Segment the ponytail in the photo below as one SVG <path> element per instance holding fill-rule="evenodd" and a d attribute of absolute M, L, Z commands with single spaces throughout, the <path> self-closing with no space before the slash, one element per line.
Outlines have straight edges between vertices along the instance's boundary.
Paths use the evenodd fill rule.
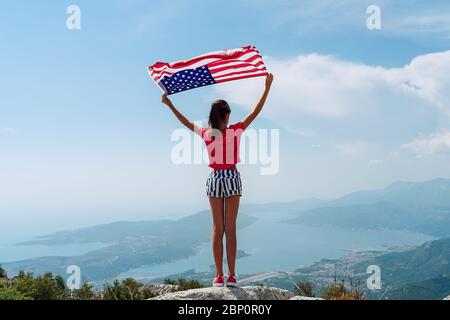
<path fill-rule="evenodd" d="M 231 110 L 227 102 L 223 100 L 218 100 L 212 103 L 208 123 L 211 128 L 215 129 L 219 129 L 220 124 L 225 120 L 227 115 L 231 112 Z"/>

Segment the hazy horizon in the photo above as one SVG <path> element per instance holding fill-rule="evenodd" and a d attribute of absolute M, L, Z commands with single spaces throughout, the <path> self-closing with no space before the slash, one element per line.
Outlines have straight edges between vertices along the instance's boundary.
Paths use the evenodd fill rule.
<path fill-rule="evenodd" d="M 167 207 L 165 211 L 150 210 L 134 211 L 127 209 L 116 209 L 106 211 L 103 215 L 90 215 L 89 218 L 85 218 L 80 220 L 75 209 L 62 209 L 54 213 L 54 216 L 47 216 L 47 220 L 40 219 L 37 221 L 31 221 L 25 222 L 19 217 L 17 221 L 13 219 L 8 221 L 9 228 L 0 234 L 0 244 L 12 244 L 61 231 L 68 231 L 105 224 L 117 222 L 168 219 L 177 219 L 195 214 L 205 210 L 210 210 L 206 203 L 204 206 L 194 206 L 191 208 L 185 207 L 174 210 Z M 433 179 L 416 181 L 408 180 L 394 181 L 380 188 L 372 188 L 357 190 L 346 192 L 338 196 L 326 198 L 322 197 L 314 197 L 302 198 L 280 201 L 272 201 L 250 202 L 242 201 L 243 205 L 283 203 L 287 203 L 314 199 L 330 201 L 338 199 L 354 192 L 380 190 L 389 186 L 393 183 L 402 182 L 421 182 L 432 181 L 438 179 L 450 179 L 450 177 L 437 177 Z M 64 215 L 60 214 L 64 211 Z M 35 222 L 39 222 L 38 226 Z"/>

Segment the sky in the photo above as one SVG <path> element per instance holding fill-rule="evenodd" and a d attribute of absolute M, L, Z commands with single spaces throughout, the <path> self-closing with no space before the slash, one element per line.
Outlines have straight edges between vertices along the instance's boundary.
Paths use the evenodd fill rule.
<path fill-rule="evenodd" d="M 0 15 L 0 218 L 12 225 L 2 236 L 28 235 L 115 221 L 186 215 L 208 207 L 204 184 L 210 169 L 204 164 L 175 165 L 171 156 L 175 143 L 170 136 L 181 126 L 161 101 L 161 93 L 147 74 L 146 67 L 157 61 L 169 62 L 188 59 L 208 52 L 252 44 L 258 48 L 275 80 L 265 108 L 252 126 L 256 129 L 279 130 L 279 167 L 275 175 L 261 175 L 262 163 L 241 165 L 245 203 L 288 201 L 312 197 L 333 198 L 356 190 L 381 188 L 399 180 L 418 181 L 450 176 L 450 3 L 446 1 L 328 1 L 267 1 L 263 0 L 231 1 L 143 1 L 139 0 L 85 1 L 46 1 L 32 2 L 20 0 L 3 4 Z M 263 89 L 264 80 L 259 78 L 202 88 L 174 95 L 173 102 L 190 120 L 205 121 L 212 101 L 222 97 L 232 106 L 231 122 L 240 121 L 255 104 Z M 69 30 L 66 23 L 70 15 L 66 11 L 71 4 L 80 7 L 81 29 Z M 369 4 L 380 7 L 381 29 L 370 30 L 367 26 Z"/>

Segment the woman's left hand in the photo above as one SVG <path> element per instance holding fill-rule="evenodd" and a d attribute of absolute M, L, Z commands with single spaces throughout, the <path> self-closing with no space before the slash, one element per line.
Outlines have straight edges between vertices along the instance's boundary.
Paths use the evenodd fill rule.
<path fill-rule="evenodd" d="M 168 94 L 164 94 L 162 97 L 162 103 L 168 106 L 170 106 L 172 103 L 168 96 L 166 95 Z"/>
<path fill-rule="evenodd" d="M 272 84 L 273 80 L 273 74 L 269 73 L 268 75 L 267 73 L 265 84 L 266 88 L 270 88 Z"/>

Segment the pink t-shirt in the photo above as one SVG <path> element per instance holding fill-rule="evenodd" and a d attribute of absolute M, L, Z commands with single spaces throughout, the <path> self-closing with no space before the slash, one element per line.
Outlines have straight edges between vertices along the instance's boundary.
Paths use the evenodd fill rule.
<path fill-rule="evenodd" d="M 209 166 L 215 170 L 221 170 L 230 169 L 240 162 L 239 152 L 239 148 L 241 136 L 244 130 L 244 125 L 241 121 L 226 128 L 221 133 L 219 130 L 210 128 L 200 128 L 197 133 L 200 135 L 205 142 L 208 151 L 209 161 Z"/>

